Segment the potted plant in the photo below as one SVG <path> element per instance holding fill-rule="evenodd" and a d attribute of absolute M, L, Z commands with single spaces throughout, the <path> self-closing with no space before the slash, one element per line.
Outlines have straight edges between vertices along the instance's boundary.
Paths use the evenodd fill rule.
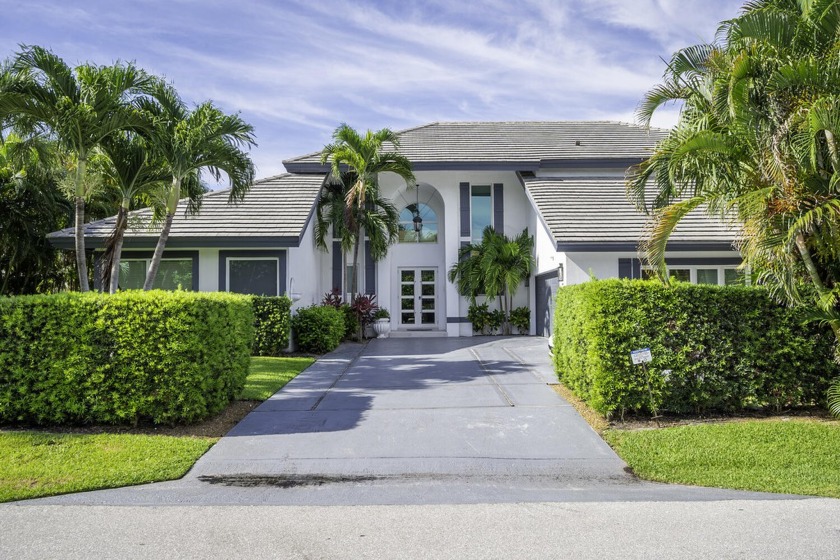
<path fill-rule="evenodd" d="M 390 315 L 387 309 L 380 307 L 373 313 L 373 320 L 374 318 L 373 327 L 376 334 L 377 334 L 377 338 L 387 338 L 390 331 Z"/>

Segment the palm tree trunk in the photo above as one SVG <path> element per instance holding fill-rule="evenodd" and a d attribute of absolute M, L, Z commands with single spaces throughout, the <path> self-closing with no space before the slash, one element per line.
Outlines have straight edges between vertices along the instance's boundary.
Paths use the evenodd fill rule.
<path fill-rule="evenodd" d="M 110 295 L 116 293 L 119 283 L 119 275 L 121 254 L 124 238 L 125 231 L 127 227 L 128 202 L 124 199 L 118 213 L 115 228 L 115 237 L 112 249 L 113 253 L 111 259 L 109 290 Z"/>
<path fill-rule="evenodd" d="M 169 235 L 174 217 L 174 213 L 167 212 L 162 230 L 157 243 L 147 274 L 143 287 L 144 291 L 151 290 L 162 259 L 162 255 L 164 251 Z"/>
<path fill-rule="evenodd" d="M 85 292 L 90 290 L 88 275 L 85 247 L 84 232 L 85 205 L 84 196 L 84 177 L 86 169 L 86 153 L 80 151 L 77 166 L 75 182 L 75 240 L 76 262 L 80 286 L 80 291 Z"/>
<path fill-rule="evenodd" d="M 151 290 L 162 259 L 163 253 L 168 239 L 180 196 L 181 179 L 173 177 L 172 185 L 167 203 L 167 212 L 161 232 L 149 268 L 143 288 L 146 291 Z"/>
<path fill-rule="evenodd" d="M 354 299 L 358 291 L 358 264 L 360 244 L 361 242 L 360 228 L 357 228 L 355 238 L 353 260 L 353 272 L 351 286 L 351 294 Z"/>
<path fill-rule="evenodd" d="M 803 235 L 801 232 L 796 234 L 795 242 L 807 271 L 816 290 L 819 298 L 829 293 L 821 278 L 818 270 L 812 259 Z M 836 340 L 840 343 L 840 325 L 835 321 L 828 321 L 835 335 Z"/>

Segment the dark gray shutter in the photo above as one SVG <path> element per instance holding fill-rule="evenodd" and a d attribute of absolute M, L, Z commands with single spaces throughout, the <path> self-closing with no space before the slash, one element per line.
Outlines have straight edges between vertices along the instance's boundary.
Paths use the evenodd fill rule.
<path fill-rule="evenodd" d="M 366 239 L 364 248 L 365 252 L 365 259 L 364 263 L 365 269 L 365 294 L 372 294 L 376 293 L 376 264 L 373 260 L 370 250 L 370 241 Z"/>
<path fill-rule="evenodd" d="M 642 276 L 641 271 L 641 262 L 639 259 L 621 258 L 619 260 L 619 278 L 634 279 L 641 279 Z"/>
<path fill-rule="evenodd" d="M 499 233 L 504 233 L 504 207 L 503 184 L 497 184 L 499 183 L 493 185 L 493 202 L 494 224 L 494 230 Z"/>
<path fill-rule="evenodd" d="M 638 259 L 632 259 L 632 274 L 634 279 L 642 279 L 641 270 L 641 261 Z"/>
<path fill-rule="evenodd" d="M 93 279 L 94 283 L 94 290 L 100 292 L 108 292 L 111 286 L 103 286 L 102 277 L 103 270 L 105 266 L 104 263 L 104 253 L 95 253 L 94 262 L 94 275 Z"/>
<path fill-rule="evenodd" d="M 632 279 L 632 260 L 628 258 L 621 258 L 618 260 L 619 278 L 624 279 Z"/>
<path fill-rule="evenodd" d="M 470 185 L 467 181 L 460 183 L 460 233 L 461 237 L 471 237 L 470 197 Z"/>
<path fill-rule="evenodd" d="M 341 243 L 338 241 L 333 241 L 332 252 L 332 264 L 333 268 L 332 275 L 332 289 L 338 289 L 339 292 L 343 294 L 342 278 L 343 274 L 343 256 L 341 248 Z"/>

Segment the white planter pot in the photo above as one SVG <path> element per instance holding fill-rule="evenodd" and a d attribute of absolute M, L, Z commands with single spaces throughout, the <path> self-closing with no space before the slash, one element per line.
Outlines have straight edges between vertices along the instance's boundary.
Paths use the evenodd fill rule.
<path fill-rule="evenodd" d="M 390 319 L 386 318 L 378 319 L 373 323 L 373 327 L 374 331 L 377 335 L 377 338 L 387 338 L 390 331 Z"/>

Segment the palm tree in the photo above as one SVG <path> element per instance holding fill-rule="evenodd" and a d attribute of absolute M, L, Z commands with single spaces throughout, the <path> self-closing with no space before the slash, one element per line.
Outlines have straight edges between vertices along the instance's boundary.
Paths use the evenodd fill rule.
<path fill-rule="evenodd" d="M 144 284 L 144 290 L 150 290 L 153 286 L 182 192 L 187 187 L 192 207 L 197 210 L 203 193 L 198 180 L 202 171 L 207 171 L 218 182 L 224 173 L 231 184 L 230 201 L 240 201 L 253 182 L 255 173 L 254 164 L 242 148 L 254 146 L 253 127 L 242 120 L 239 115 L 226 115 L 211 102 L 207 101 L 190 110 L 173 89 L 165 84 L 159 84 L 154 93 L 156 102 L 146 102 L 142 106 L 147 112 L 153 115 L 156 125 L 152 141 L 156 152 L 164 164 L 170 183 L 166 193 L 165 210 L 162 228 Z"/>
<path fill-rule="evenodd" d="M 152 81 L 148 75 L 131 64 L 118 63 L 112 66 L 81 65 L 73 70 L 60 58 L 48 50 L 37 46 L 23 47 L 13 63 L 13 72 L 7 72 L 0 82 L 0 121 L 11 117 L 21 126 L 45 130 L 57 139 L 61 147 L 75 154 L 75 249 L 80 288 L 83 292 L 89 290 L 84 237 L 85 205 L 86 193 L 84 189 L 88 157 L 94 149 L 115 132 L 127 130 L 144 130 L 148 125 L 142 115 L 131 107 L 132 100 L 146 92 Z"/>
<path fill-rule="evenodd" d="M 120 202 L 113 233 L 108 239 L 102 261 L 102 272 L 103 288 L 113 294 L 118 290 L 120 260 L 125 232 L 128 226 L 128 213 L 138 202 L 148 207 L 154 199 L 154 193 L 165 185 L 169 176 L 160 161 L 155 160 L 147 141 L 138 135 L 130 133 L 115 134 L 103 143 L 102 150 L 107 156 L 101 171 L 107 187 L 119 196 Z"/>
<path fill-rule="evenodd" d="M 414 185 L 415 179 L 410 161 L 398 152 L 399 146 L 398 136 L 388 128 L 373 132 L 369 130 L 363 136 L 346 124 L 341 124 L 333 133 L 334 142 L 325 146 L 320 162 L 331 164 L 331 173 L 334 179 L 343 184 L 342 173 L 349 172 L 354 180 L 350 185 L 342 188 L 344 192 L 344 218 L 340 218 L 340 201 L 333 199 L 325 209 L 329 208 L 329 213 L 332 225 L 340 224 L 334 234 L 342 240 L 342 249 L 347 250 L 352 244 L 353 256 L 353 274 L 350 280 L 350 293 L 358 294 L 358 273 L 359 251 L 363 228 L 372 227 L 371 231 L 365 230 L 371 241 L 372 259 L 378 260 L 385 256 L 389 245 L 397 241 L 398 214 L 391 204 L 385 206 L 379 190 L 379 174 L 389 172 L 396 174 L 405 180 L 408 185 Z M 325 221 L 319 211 L 319 220 L 321 224 L 319 245 L 325 247 Z M 383 150 L 385 143 L 390 143 L 394 148 L 390 151 Z"/>
<path fill-rule="evenodd" d="M 60 191 L 57 184 L 60 172 L 54 143 L 47 141 L 40 137 L 24 137 L 11 133 L 0 139 L 0 213 L 3 217 L 3 224 L 0 228 L 0 295 L 20 294 L 53 291 L 64 285 L 67 277 L 60 257 L 47 241 L 46 236 L 49 232 L 65 227 L 71 213 L 71 207 Z"/>
<path fill-rule="evenodd" d="M 665 268 L 664 252 L 670 234 L 689 211 L 699 208 L 740 225 L 740 247 L 745 263 L 779 299 L 809 308 L 812 317 L 829 325 L 840 342 L 840 147 L 837 142 L 840 131 L 840 64 L 836 55 L 836 38 L 840 29 L 840 7 L 835 0 L 794 1 L 790 0 L 758 0 L 747 3 L 740 16 L 721 25 L 721 44 L 695 46 L 677 52 L 671 60 L 663 83 L 649 92 L 639 109 L 640 121 L 647 123 L 661 105 L 674 100 L 684 103 L 678 123 L 648 160 L 629 174 L 629 194 L 639 208 L 652 213 L 649 234 L 642 247 L 651 262 L 661 273 Z M 656 197 L 648 198 L 646 194 L 651 187 Z"/>
<path fill-rule="evenodd" d="M 385 257 L 389 246 L 398 241 L 399 229 L 399 212 L 393 204 L 377 192 L 368 194 L 364 207 L 347 206 L 347 195 L 358 181 L 355 173 L 344 172 L 337 177 L 333 174 L 325 185 L 318 202 L 316 212 L 315 235 L 317 247 L 328 250 L 327 238 L 332 231 L 332 236 L 340 240 L 342 251 L 348 252 L 354 248 L 362 229 L 368 237 L 371 257 L 376 262 Z"/>
<path fill-rule="evenodd" d="M 499 298 L 500 306 L 504 316 L 503 331 L 505 335 L 511 334 L 510 319 L 514 296 L 525 279 L 529 277 L 535 267 L 535 261 L 533 256 L 534 240 L 525 229 L 512 240 L 489 226 L 483 231 L 481 244 L 468 244 L 459 250 L 459 261 L 449 269 L 449 280 L 457 285 L 460 293 L 468 297 L 474 305 L 477 295 L 484 294 L 487 299 Z"/>

